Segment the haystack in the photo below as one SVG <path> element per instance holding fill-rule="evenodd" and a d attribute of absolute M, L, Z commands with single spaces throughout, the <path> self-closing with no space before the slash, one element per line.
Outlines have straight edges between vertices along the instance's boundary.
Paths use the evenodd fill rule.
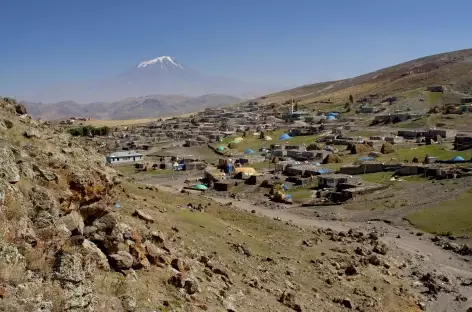
<path fill-rule="evenodd" d="M 321 150 L 320 146 L 317 144 L 315 143 L 311 143 L 313 144 L 308 145 L 306 149 L 308 151 L 317 150 Z"/>
<path fill-rule="evenodd" d="M 376 150 L 371 146 L 370 145 L 363 143 L 365 144 L 351 144 L 351 146 L 350 148 L 351 154 L 362 154 L 371 152 Z"/>
<path fill-rule="evenodd" d="M 383 154 L 387 154 L 394 153 L 394 149 L 392 144 L 388 143 L 384 143 L 381 148 L 381 153 Z"/>
<path fill-rule="evenodd" d="M 338 163 L 342 163 L 342 160 L 340 156 L 336 154 L 328 154 L 323 161 L 323 164 Z"/>
<path fill-rule="evenodd" d="M 232 142 L 228 144 L 228 148 L 233 149 L 237 148 L 238 144 L 237 142 Z"/>

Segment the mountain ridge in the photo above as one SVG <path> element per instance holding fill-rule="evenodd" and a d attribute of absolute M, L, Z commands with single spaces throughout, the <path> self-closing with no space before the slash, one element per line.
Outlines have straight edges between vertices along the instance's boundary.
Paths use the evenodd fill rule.
<path fill-rule="evenodd" d="M 55 120 L 73 117 L 89 117 L 99 119 L 131 119 L 149 117 L 164 117 L 182 114 L 199 110 L 203 108 L 225 106 L 238 103 L 243 101 L 243 99 L 226 95 L 211 94 L 196 97 L 192 97 L 180 95 L 154 95 L 132 98 L 127 98 L 119 101 L 109 102 L 95 102 L 84 104 L 80 104 L 73 101 L 62 101 L 57 103 L 49 104 L 22 102 L 28 109 L 31 115 L 35 117 L 39 117 L 48 120 Z"/>
<path fill-rule="evenodd" d="M 322 102 L 340 103 L 348 101 L 349 95 L 353 95 L 357 99 L 376 93 L 379 97 L 393 95 L 417 89 L 435 85 L 441 85 L 446 86 L 455 92 L 466 94 L 472 94 L 472 49 L 457 50 L 423 57 L 391 66 L 350 78 L 305 85 L 264 96 L 267 101 L 276 102 L 281 102 L 289 100 L 293 97 L 299 100 L 302 105 L 310 105 Z"/>

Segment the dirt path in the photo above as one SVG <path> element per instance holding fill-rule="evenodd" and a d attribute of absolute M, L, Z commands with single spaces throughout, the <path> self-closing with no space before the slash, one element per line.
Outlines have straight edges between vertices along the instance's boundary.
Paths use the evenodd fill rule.
<path fill-rule="evenodd" d="M 472 303 L 456 300 L 458 293 L 466 298 L 472 298 L 472 288 L 467 286 L 461 286 L 462 279 L 472 278 L 472 267 L 470 263 L 451 252 L 442 249 L 431 242 L 429 234 L 423 233 L 421 237 L 416 235 L 417 231 L 412 234 L 411 229 L 391 225 L 380 222 L 347 222 L 323 220 L 308 218 L 301 216 L 286 210 L 275 210 L 257 206 L 246 200 L 236 201 L 224 198 L 210 197 L 212 199 L 222 204 L 226 204 L 232 201 L 233 206 L 248 211 L 255 210 L 256 213 L 272 218 L 276 218 L 282 221 L 290 222 L 305 227 L 330 228 L 337 231 L 345 231 L 351 228 L 356 230 L 365 232 L 376 231 L 382 233 L 382 240 L 392 246 L 396 257 L 403 259 L 409 264 L 409 268 L 411 272 L 416 271 L 427 273 L 432 272 L 443 275 L 448 277 L 456 293 L 440 293 L 436 299 L 431 299 L 427 304 L 427 311 L 438 312 L 465 311 L 472 306 Z M 416 279 L 412 278 L 410 284 L 414 283 Z"/>
<path fill-rule="evenodd" d="M 375 231 L 381 234 L 381 239 L 391 247 L 391 255 L 400 261 L 407 263 L 410 277 L 408 281 L 412 288 L 419 292 L 423 290 L 418 286 L 418 276 L 413 276 L 416 271 L 422 274 L 431 273 L 447 277 L 449 281 L 445 286 L 454 291 L 450 292 L 440 292 L 436 298 L 431 297 L 426 300 L 426 311 L 437 312 L 454 312 L 465 311 L 472 306 L 472 287 L 461 285 L 463 281 L 468 279 L 472 280 L 472 265 L 469 259 L 465 259 L 458 255 L 437 246 L 430 240 L 431 235 L 424 233 L 418 236 L 418 231 L 410 227 L 387 224 L 383 222 L 364 222 L 354 221 L 346 222 L 317 219 L 304 216 L 291 212 L 286 209 L 272 209 L 257 205 L 247 200 L 237 200 L 212 196 L 206 197 L 222 204 L 227 204 L 231 202 L 234 207 L 243 210 L 250 211 L 254 210 L 257 214 L 306 227 L 325 228 L 330 228 L 337 231 L 346 231 L 351 228 L 359 231 L 368 232 Z M 163 190 L 177 193 L 180 191 L 174 188 L 157 186 Z M 457 300 L 458 294 L 467 300 Z"/>

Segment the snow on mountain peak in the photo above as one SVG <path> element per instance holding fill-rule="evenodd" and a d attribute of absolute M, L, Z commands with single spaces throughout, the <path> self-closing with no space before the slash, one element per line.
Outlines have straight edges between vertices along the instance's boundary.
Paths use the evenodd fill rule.
<path fill-rule="evenodd" d="M 141 62 L 137 67 L 138 68 L 142 68 L 146 67 L 150 65 L 160 64 L 161 68 L 164 68 L 164 64 L 170 64 L 177 67 L 183 68 L 180 64 L 176 63 L 174 58 L 169 56 L 161 56 L 154 59 L 146 61 Z"/>

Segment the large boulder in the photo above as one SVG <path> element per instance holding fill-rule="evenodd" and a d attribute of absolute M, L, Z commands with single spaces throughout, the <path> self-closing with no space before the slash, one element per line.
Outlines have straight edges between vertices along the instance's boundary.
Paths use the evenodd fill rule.
<path fill-rule="evenodd" d="M 166 251 L 158 247 L 151 242 L 147 241 L 143 244 L 146 248 L 148 260 L 149 260 L 151 264 L 162 266 L 167 264 Z"/>
<path fill-rule="evenodd" d="M 106 271 L 110 270 L 110 266 L 108 262 L 108 260 L 105 254 L 92 242 L 86 239 L 85 239 L 82 245 L 84 249 L 97 266 L 99 268 Z"/>
<path fill-rule="evenodd" d="M 24 132 L 24 136 L 27 138 L 41 138 L 41 135 L 37 128 L 29 128 Z"/>
<path fill-rule="evenodd" d="M 296 297 L 294 292 L 289 290 L 285 290 L 287 291 L 284 291 L 279 299 L 280 302 L 284 305 L 290 308 L 295 311 L 300 312 L 302 311 L 302 309 L 300 305 L 296 303 Z"/>
<path fill-rule="evenodd" d="M 3 179 L 10 183 L 14 184 L 20 181 L 20 172 L 15 160 L 15 156 L 11 149 L 4 147 L 0 147 L 0 179 Z"/>
<path fill-rule="evenodd" d="M 61 252 L 57 255 L 56 262 L 56 270 L 55 275 L 56 279 L 63 281 L 74 282 L 76 283 L 81 282 L 85 279 L 85 272 L 82 267 L 83 259 L 82 255 L 78 253 L 73 253 Z"/>
<path fill-rule="evenodd" d="M 119 251 L 115 254 L 112 254 L 108 257 L 110 257 L 111 264 L 114 268 L 119 270 L 128 269 L 132 268 L 134 261 L 133 256 L 127 252 L 125 251 Z"/>
<path fill-rule="evenodd" d="M 135 243 L 129 247 L 131 255 L 133 256 L 133 268 L 138 269 L 147 269 L 150 267 L 150 263 L 147 257 L 147 251 L 145 246 L 139 243 Z"/>
<path fill-rule="evenodd" d="M 148 223 L 153 223 L 154 221 L 153 217 L 147 213 L 141 210 L 138 209 L 137 208 L 133 214 L 133 216 L 134 216 L 147 222 Z"/>
<path fill-rule="evenodd" d="M 18 114 L 22 115 L 27 114 L 27 110 L 25 106 L 23 104 L 17 103 L 16 103 L 14 107 L 15 108 L 15 112 Z"/>
<path fill-rule="evenodd" d="M 70 232 L 76 231 L 80 234 L 82 235 L 84 230 L 84 222 L 81 215 L 76 211 L 72 211 L 72 212 L 62 217 L 58 220 L 56 224 L 59 226 L 64 225 Z"/>

